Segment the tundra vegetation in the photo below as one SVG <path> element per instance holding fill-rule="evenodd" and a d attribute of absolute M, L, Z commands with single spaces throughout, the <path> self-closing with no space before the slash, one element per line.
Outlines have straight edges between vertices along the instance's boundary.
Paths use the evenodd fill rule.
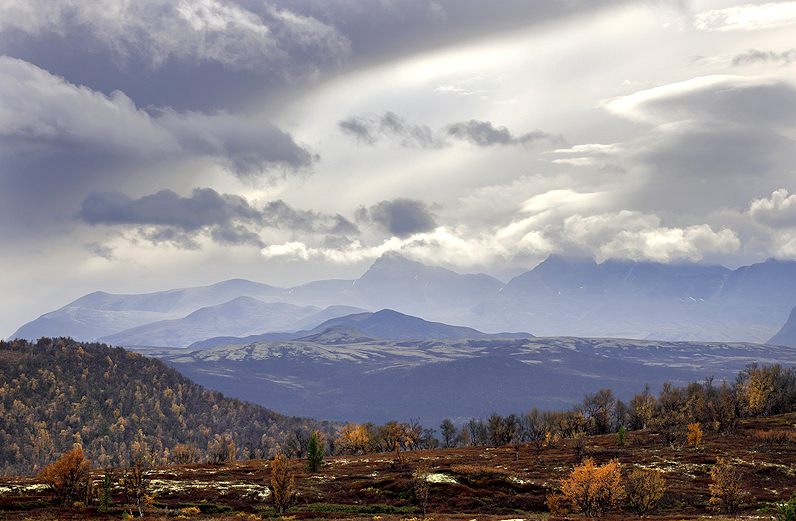
<path fill-rule="evenodd" d="M 458 426 L 449 418 L 439 425 L 442 442 L 416 418 L 405 422 L 335 424 L 285 416 L 202 389 L 159 362 L 100 344 L 85 344 L 66 339 L 40 339 L 35 345 L 20 341 L 0 343 L 0 364 L 3 376 L 0 400 L 0 464 L 6 477 L 0 479 L 0 513 L 4 519 L 129 516 L 235 519 L 266 517 L 402 519 L 428 515 L 438 520 L 461 514 L 482 518 L 572 515 L 590 517 L 662 514 L 694 519 L 709 513 L 763 515 L 786 519 L 794 503 L 796 452 L 796 376 L 792 368 L 748 365 L 733 382 L 695 382 L 680 388 L 667 384 L 655 395 L 647 386 L 625 405 L 608 389 L 599 390 L 568 411 L 532 411 L 465 420 Z"/>

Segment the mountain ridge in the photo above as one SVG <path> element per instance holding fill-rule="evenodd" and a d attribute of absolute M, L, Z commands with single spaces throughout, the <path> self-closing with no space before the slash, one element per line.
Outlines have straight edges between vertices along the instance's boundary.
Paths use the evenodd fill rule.
<path fill-rule="evenodd" d="M 290 288 L 281 288 L 235 278 L 204 287 L 186 288 L 139 295 L 114 295 L 96 291 L 20 327 L 12 336 L 33 339 L 41 335 L 66 335 L 88 340 L 105 339 L 121 342 L 120 332 L 164 320 L 179 320 L 204 307 L 219 306 L 243 295 L 269 302 L 324 309 L 344 305 L 364 311 L 389 309 L 429 321 L 468 327 L 490 335 L 503 331 L 525 331 L 538 336 L 593 336 L 669 340 L 766 342 L 781 329 L 796 304 L 796 261 L 771 259 L 732 270 L 716 265 L 689 263 L 672 264 L 609 260 L 599 264 L 592 259 L 581 259 L 552 255 L 536 267 L 504 283 L 487 275 L 462 275 L 446 268 L 427 266 L 394 253 L 381 256 L 358 280 L 332 279 L 312 282 Z M 318 323 L 305 327 L 287 319 L 256 330 L 277 339 L 281 333 L 313 328 Z M 194 335 L 192 340 L 201 341 L 216 337 L 246 337 L 251 335 L 217 330 Z M 157 336 L 135 340 L 139 344 L 156 345 Z"/>

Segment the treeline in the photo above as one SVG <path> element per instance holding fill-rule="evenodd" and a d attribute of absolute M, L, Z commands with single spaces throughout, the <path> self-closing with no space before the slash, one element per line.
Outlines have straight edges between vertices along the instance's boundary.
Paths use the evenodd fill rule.
<path fill-rule="evenodd" d="M 440 426 L 441 445 L 445 447 L 516 444 L 530 442 L 540 448 L 546 443 L 563 438 L 572 438 L 582 435 L 597 435 L 631 430 L 648 429 L 661 435 L 661 440 L 668 445 L 681 445 L 686 443 L 690 425 L 699 424 L 700 428 L 722 434 L 732 433 L 741 418 L 776 415 L 796 411 L 796 370 L 778 365 L 767 366 L 754 363 L 746 366 L 732 383 L 724 381 L 717 385 L 712 377 L 678 388 L 666 382 L 656 396 L 647 384 L 642 393 L 636 395 L 627 403 L 617 399 L 609 388 L 584 397 L 583 401 L 567 411 L 541 411 L 534 409 L 529 412 L 504 416 L 493 413 L 488 419 L 474 418 L 458 428 L 447 418 Z"/>
<path fill-rule="evenodd" d="M 154 465 L 200 461 L 221 461 L 239 458 L 267 458 L 281 453 L 302 457 L 311 433 L 316 430 L 328 435 L 333 435 L 333 426 L 327 422 L 319 423 L 309 419 L 284 416 L 260 406 L 225 397 L 220 393 L 201 387 L 159 361 L 104 344 L 76 342 L 70 338 L 42 338 L 34 344 L 24 340 L 0 343 L 0 472 L 6 475 L 34 473 L 79 445 L 96 468 L 128 465 L 135 447 L 146 446 Z"/>

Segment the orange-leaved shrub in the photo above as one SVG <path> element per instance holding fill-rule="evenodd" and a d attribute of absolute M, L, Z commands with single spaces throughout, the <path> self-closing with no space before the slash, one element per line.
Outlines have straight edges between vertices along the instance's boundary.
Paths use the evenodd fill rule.
<path fill-rule="evenodd" d="M 586 458 L 583 463 L 574 469 L 567 478 L 563 480 L 560 487 L 561 493 L 569 502 L 573 509 L 589 517 L 603 516 L 610 509 L 619 507 L 624 497 L 624 490 L 621 474 L 621 465 L 617 459 L 600 466 L 596 466 L 592 458 Z"/>

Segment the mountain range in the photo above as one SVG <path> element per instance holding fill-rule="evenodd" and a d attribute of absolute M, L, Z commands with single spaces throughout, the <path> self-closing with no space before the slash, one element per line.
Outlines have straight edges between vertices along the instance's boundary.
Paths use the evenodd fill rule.
<path fill-rule="evenodd" d="M 527 272 L 505 283 L 486 274 L 461 274 L 439 267 L 429 267 L 391 252 L 378 259 L 360 278 L 353 280 L 322 280 L 287 289 L 238 279 L 202 287 L 179 289 L 141 295 L 116 295 L 100 292 L 89 294 L 20 327 L 10 338 L 34 339 L 43 336 L 69 335 L 77 339 L 132 346 L 186 347 L 221 336 L 225 343 L 259 339 L 291 339 L 300 331 L 311 330 L 328 320 L 348 316 L 346 324 L 366 329 L 367 323 L 355 324 L 357 314 L 389 309 L 426 320 L 475 329 L 478 334 L 496 334 L 504 331 L 525 332 L 538 336 L 578 336 L 714 342 L 767 342 L 773 338 L 779 343 L 796 346 L 796 338 L 777 335 L 796 304 L 796 261 L 770 260 L 733 270 L 715 265 L 609 261 L 598 264 L 593 259 L 574 259 L 554 255 Z"/>

